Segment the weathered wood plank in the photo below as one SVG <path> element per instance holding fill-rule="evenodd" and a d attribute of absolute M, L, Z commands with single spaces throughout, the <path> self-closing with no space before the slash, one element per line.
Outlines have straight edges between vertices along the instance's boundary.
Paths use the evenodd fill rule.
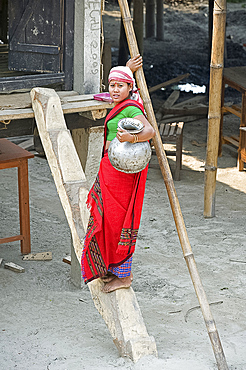
<path fill-rule="evenodd" d="M 20 273 L 24 273 L 25 271 L 26 270 L 22 267 L 12 262 L 6 262 L 4 266 L 4 268 L 9 269 L 15 272 Z"/>
<path fill-rule="evenodd" d="M 100 101 L 92 100 L 88 100 L 86 101 L 66 103 L 62 104 L 62 109 L 64 114 L 83 112 L 86 112 L 92 110 L 94 111 L 99 110 L 110 109 L 113 107 L 109 103 Z M 34 117 L 34 113 L 32 108 L 25 108 L 23 109 L 8 109 L 0 110 L 0 121 L 3 120 L 21 119 L 28 118 L 32 118 Z"/>
<path fill-rule="evenodd" d="M 171 108 L 178 99 L 180 95 L 180 91 L 178 90 L 176 90 L 172 92 L 163 104 L 158 110 L 157 114 L 156 115 L 156 120 L 159 121 L 162 119 L 163 113 L 163 109 L 167 108 Z"/>
<path fill-rule="evenodd" d="M 187 73 L 186 74 L 180 75 L 174 78 L 157 85 L 149 88 L 149 93 L 152 93 L 162 88 L 178 82 L 187 77 L 191 74 Z"/>
<path fill-rule="evenodd" d="M 31 253 L 24 256 L 23 257 L 22 259 L 25 261 L 48 261 L 52 260 L 52 252 L 41 252 L 39 253 Z"/>

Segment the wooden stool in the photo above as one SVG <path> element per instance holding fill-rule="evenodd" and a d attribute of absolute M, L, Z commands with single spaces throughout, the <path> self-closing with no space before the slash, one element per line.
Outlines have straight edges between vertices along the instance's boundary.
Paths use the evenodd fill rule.
<path fill-rule="evenodd" d="M 174 174 L 174 179 L 178 181 L 179 179 L 180 181 L 180 171 L 182 168 L 182 155 L 183 133 L 183 128 L 184 122 L 175 123 L 177 122 L 173 123 L 167 123 L 169 124 L 160 123 L 159 128 L 160 135 L 163 143 L 176 143 L 176 152 L 174 151 L 165 151 L 167 155 L 176 155 L 176 166 Z"/>
<path fill-rule="evenodd" d="M 220 133 L 219 154 L 220 156 L 222 152 L 222 145 L 226 143 L 231 144 L 238 147 L 238 159 L 239 171 L 242 171 L 244 167 L 244 163 L 241 157 L 241 130 L 239 130 L 239 134 L 232 137 L 223 136 L 223 115 L 226 111 L 233 114 L 240 118 L 240 127 L 246 127 L 246 66 L 241 67 L 224 68 L 222 84 L 221 109 Z M 236 90 L 242 93 L 242 102 L 241 107 L 234 105 L 230 107 L 224 106 L 224 102 L 225 86 L 226 84 Z"/>
<path fill-rule="evenodd" d="M 6 139 L 0 139 L 0 169 L 5 169 L 9 168 L 18 167 L 18 180 L 19 202 L 20 235 L 13 236 L 0 239 L 0 244 L 5 243 L 21 240 L 21 254 L 27 254 L 31 252 L 30 224 L 29 197 L 28 169 L 28 159 L 34 157 L 34 155 L 14 144 Z"/>

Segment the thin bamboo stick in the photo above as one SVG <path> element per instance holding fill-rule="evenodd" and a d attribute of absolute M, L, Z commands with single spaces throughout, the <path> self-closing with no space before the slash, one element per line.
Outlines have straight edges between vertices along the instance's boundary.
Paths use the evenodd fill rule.
<path fill-rule="evenodd" d="M 204 199 L 204 217 L 215 217 L 215 191 L 216 185 L 217 165 L 219 145 L 221 110 L 221 103 L 222 81 L 223 74 L 224 52 L 225 29 L 226 23 L 226 0 L 219 0 L 214 2 L 213 21 L 212 52 L 211 50 L 210 78 L 209 101 L 208 124 L 207 151 L 206 155 L 205 176 Z"/>
<path fill-rule="evenodd" d="M 184 256 L 194 287 L 201 309 L 212 345 L 219 370 L 228 370 L 227 364 L 216 326 L 210 310 L 209 304 L 199 275 L 189 241 L 175 188 L 165 152 L 164 151 L 153 109 L 143 71 L 141 67 L 136 73 L 137 82 L 140 89 L 141 96 L 143 100 L 148 119 L 156 131 L 156 134 L 153 140 L 160 167 L 166 187 L 178 234 Z M 139 53 L 133 27 L 129 9 L 126 0 L 119 0 L 119 3 L 128 43 L 131 56 L 132 57 Z"/>

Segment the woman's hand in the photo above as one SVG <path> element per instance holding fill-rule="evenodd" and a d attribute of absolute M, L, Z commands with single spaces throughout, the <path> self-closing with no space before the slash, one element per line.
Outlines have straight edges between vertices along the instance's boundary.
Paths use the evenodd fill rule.
<path fill-rule="evenodd" d="M 131 59 L 128 60 L 126 64 L 126 66 L 128 66 L 131 70 L 133 73 L 139 69 L 143 64 L 142 56 L 139 54 L 137 55 Z"/>
<path fill-rule="evenodd" d="M 131 134 L 126 130 L 119 128 L 118 127 L 118 131 L 116 135 L 117 139 L 121 142 L 127 142 L 125 141 L 132 142 L 134 138 L 132 134 Z"/>

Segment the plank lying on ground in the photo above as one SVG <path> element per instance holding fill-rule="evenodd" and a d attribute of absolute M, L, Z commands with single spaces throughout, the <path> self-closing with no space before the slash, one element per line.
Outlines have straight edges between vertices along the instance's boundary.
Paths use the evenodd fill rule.
<path fill-rule="evenodd" d="M 204 95 L 200 96 L 198 95 L 192 98 L 188 99 L 187 99 L 179 103 L 175 104 L 175 107 L 179 108 L 187 106 L 190 106 L 198 104 L 206 104 L 207 100 L 207 97 Z"/>
<path fill-rule="evenodd" d="M 27 255 L 23 256 L 23 258 L 22 259 L 26 261 L 42 261 L 47 260 L 45 261 L 52 260 L 52 252 L 41 252 L 39 253 L 31 253 Z"/>
<path fill-rule="evenodd" d="M 64 262 L 71 265 L 71 256 L 67 256 L 63 257 L 63 262 Z"/>
<path fill-rule="evenodd" d="M 201 119 L 203 117 L 201 116 L 194 116 L 196 115 L 188 116 L 180 116 L 168 115 L 164 117 L 163 117 L 161 121 L 159 122 L 162 123 L 178 122 L 182 122 L 181 121 L 185 123 L 188 122 L 190 122 Z"/>
<path fill-rule="evenodd" d="M 24 273 L 25 271 L 26 270 L 22 267 L 12 262 L 7 262 L 6 264 L 5 262 L 4 268 L 9 269 L 15 272 L 20 273 Z"/>
<path fill-rule="evenodd" d="M 163 115 L 163 109 L 167 108 L 171 108 L 178 99 L 180 95 L 180 91 L 178 90 L 176 90 L 172 92 L 163 104 L 159 109 L 156 114 L 156 120 L 159 121 L 160 121 Z"/>
<path fill-rule="evenodd" d="M 153 86 L 154 87 L 149 88 L 149 93 L 155 92 L 156 91 L 162 88 L 178 82 L 187 77 L 191 74 L 187 73 L 186 74 L 180 75 L 174 78 L 157 85 Z"/>
<path fill-rule="evenodd" d="M 164 108 L 162 109 L 163 115 L 164 116 L 168 114 L 178 115 L 191 115 L 206 116 L 208 113 L 208 107 L 205 105 L 199 104 L 201 105 L 191 106 L 193 107 L 186 106 L 182 108 L 176 108 L 175 106 L 170 108 Z"/>
<path fill-rule="evenodd" d="M 3 258 L 0 258 L 0 267 L 3 261 Z"/>

